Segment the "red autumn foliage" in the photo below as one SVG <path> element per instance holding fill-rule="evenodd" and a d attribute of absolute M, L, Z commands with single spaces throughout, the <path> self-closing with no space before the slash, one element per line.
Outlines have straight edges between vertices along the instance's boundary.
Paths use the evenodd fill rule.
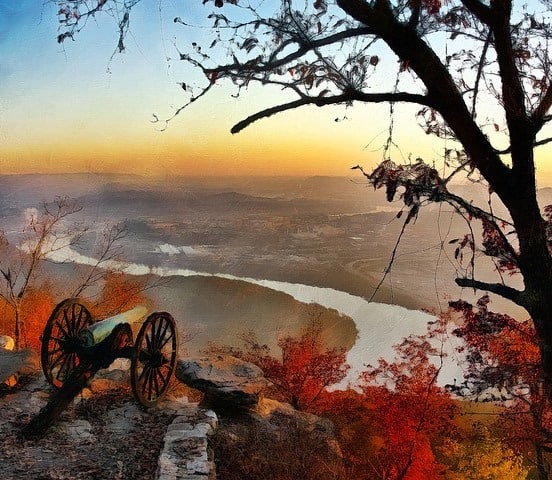
<path fill-rule="evenodd" d="M 462 314 L 462 325 L 453 332 L 464 340 L 468 354 L 468 365 L 467 380 L 473 383 L 477 383 L 481 391 L 490 387 L 501 387 L 510 390 L 526 384 L 535 386 L 542 381 L 543 375 L 536 333 L 533 323 L 529 320 L 521 322 L 507 315 L 492 312 L 488 308 L 490 300 L 489 296 L 485 295 L 478 300 L 475 306 L 461 300 L 449 303 L 451 307 Z"/>
<path fill-rule="evenodd" d="M 462 325 L 453 332 L 464 340 L 468 368 L 465 384 L 456 387 L 459 393 L 481 399 L 489 399 L 499 401 L 504 408 L 497 424 L 502 437 L 515 451 L 525 455 L 535 464 L 541 479 L 547 479 L 548 466 L 544 453 L 552 447 L 552 412 L 544 388 L 544 376 L 536 332 L 532 320 L 518 321 L 508 315 L 495 313 L 487 309 L 490 302 L 489 296 L 485 295 L 478 300 L 475 306 L 465 301 L 450 302 L 451 308 L 462 314 Z"/>
<path fill-rule="evenodd" d="M 334 348 L 328 348 L 324 343 L 322 335 L 322 326 L 318 318 L 313 318 L 303 329 L 298 337 L 286 335 L 279 338 L 277 344 L 281 352 L 280 355 L 273 355 L 268 346 L 259 342 L 254 332 L 249 332 L 241 336 L 245 348 L 240 348 L 215 345 L 210 346 L 211 351 L 231 354 L 246 361 L 256 364 L 263 370 L 265 377 L 274 384 L 281 400 L 291 403 L 297 409 L 311 411 L 326 387 L 337 383 L 344 378 L 349 368 L 346 362 L 346 353 L 344 349 Z"/>
<path fill-rule="evenodd" d="M 348 478 L 363 480 L 381 479 L 396 480 L 414 480 L 443 478 L 443 472 L 448 468 L 435 456 L 444 439 L 456 433 L 454 422 L 456 406 L 449 393 L 436 385 L 439 367 L 428 359 L 433 356 L 439 357 L 440 353 L 426 337 L 410 337 L 396 347 L 397 357 L 393 362 L 382 361 L 363 375 L 363 382 L 359 390 L 326 390 L 325 386 L 339 381 L 345 373 L 343 353 L 323 348 L 316 323 L 310 325 L 297 337 L 285 336 L 277 343 L 283 352 L 281 358 L 272 357 L 268 346 L 260 344 L 252 333 L 242 336 L 246 348 L 214 347 L 215 351 L 234 354 L 261 367 L 278 388 L 281 398 L 313 413 L 330 418 L 335 425 Z M 430 327 L 431 335 L 437 336 L 440 331 L 440 325 L 435 324 Z"/>
<path fill-rule="evenodd" d="M 434 451 L 443 441 L 456 432 L 453 421 L 457 407 L 447 392 L 436 384 L 442 353 L 427 339 L 440 333 L 440 325 L 430 325 L 430 336 L 410 336 L 395 348 L 397 356 L 393 363 L 381 359 L 377 367 L 371 368 L 363 374 L 364 382 L 361 390 L 377 416 L 371 433 L 381 440 L 371 461 L 373 478 L 412 480 L 441 477 L 446 468 L 435 456 Z M 437 358 L 437 363 L 430 361 L 430 357 Z"/>
<path fill-rule="evenodd" d="M 45 325 L 56 304 L 55 300 L 52 295 L 52 289 L 50 284 L 44 284 L 37 288 L 33 288 L 28 291 L 21 305 L 21 315 L 24 320 L 22 329 L 23 347 L 27 348 L 31 348 L 37 351 L 40 351 L 42 333 Z"/>
<path fill-rule="evenodd" d="M 146 296 L 145 291 L 148 287 L 148 280 L 144 278 L 128 275 L 118 271 L 113 271 L 106 274 L 103 281 L 103 287 L 97 299 L 93 302 L 93 314 L 96 319 L 101 319 L 109 317 L 139 305 L 143 305 L 150 310 L 152 304 L 151 300 Z"/>
<path fill-rule="evenodd" d="M 440 0 L 424 0 L 424 5 L 428 12 L 433 15 L 438 13 L 441 7 L 442 3 Z"/>
<path fill-rule="evenodd" d="M 45 324 L 55 305 L 55 301 L 52 294 L 53 289 L 50 284 L 47 283 L 28 289 L 21 302 L 20 309 L 20 325 L 21 335 L 20 348 L 31 348 L 37 351 L 40 350 L 42 332 Z M 6 300 L 0 299 L 0 334 L 13 335 L 15 323 L 15 310 Z"/>
<path fill-rule="evenodd" d="M 456 404 L 447 392 L 434 383 L 440 368 L 429 361 L 429 356 L 438 353 L 424 337 L 410 337 L 396 347 L 397 358 L 392 362 L 381 360 L 378 366 L 370 369 L 363 375 L 364 379 L 361 390 L 351 390 L 326 392 L 318 405 L 315 413 L 329 417 L 337 427 L 345 466 L 349 477 L 361 480 L 383 479 L 390 480 L 419 480 L 444 478 L 444 473 L 448 467 L 440 461 L 436 454 L 445 439 L 457 434 L 454 420 L 457 410 Z"/>

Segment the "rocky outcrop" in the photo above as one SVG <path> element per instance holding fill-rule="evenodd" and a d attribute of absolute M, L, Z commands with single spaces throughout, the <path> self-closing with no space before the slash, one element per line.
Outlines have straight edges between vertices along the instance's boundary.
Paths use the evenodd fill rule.
<path fill-rule="evenodd" d="M 273 399 L 263 398 L 259 403 L 254 411 L 252 416 L 257 419 L 271 422 L 280 417 L 294 417 L 298 423 L 300 423 L 304 430 L 310 432 L 317 432 L 329 438 L 333 438 L 334 434 L 334 427 L 332 422 L 325 418 L 312 414 L 306 412 L 302 412 L 295 409 L 289 403 L 283 403 Z"/>
<path fill-rule="evenodd" d="M 11 385 L 21 375 L 30 375 L 36 373 L 39 368 L 39 361 L 38 356 L 33 350 L 27 350 L 13 351 L 0 348 L 0 383 L 7 383 Z"/>
<path fill-rule="evenodd" d="M 221 419 L 221 431 L 216 434 L 215 448 L 220 455 L 221 438 L 230 445 L 229 450 L 221 449 L 239 456 L 244 450 L 253 455 L 264 456 L 262 452 L 249 452 L 248 449 L 263 437 L 268 445 L 277 439 L 281 448 L 285 451 L 279 454 L 286 455 L 292 454 L 293 445 L 315 450 L 317 455 L 329 462 L 336 468 L 342 468 L 342 457 L 334 426 L 330 420 L 307 413 L 298 411 L 288 404 L 264 397 L 263 392 L 269 384 L 259 367 L 230 356 L 220 356 L 180 360 L 177 367 L 176 376 L 184 383 L 203 392 L 205 396 L 204 403 L 214 410 Z M 228 460 L 224 459 L 221 463 L 226 467 Z M 181 477 L 166 477 L 172 480 Z M 218 456 L 217 463 L 222 460 Z M 232 448 L 238 450 L 233 453 Z"/>
<path fill-rule="evenodd" d="M 267 387 L 267 381 L 264 377 L 261 369 L 255 365 L 230 356 L 216 356 L 199 358 L 179 359 L 175 373 L 177 378 L 183 383 L 204 393 L 205 397 L 203 403 L 217 411 L 255 409 L 262 395 L 262 391 Z"/>
<path fill-rule="evenodd" d="M 53 451 L 42 460 L 60 472 L 60 478 L 69 478 L 68 474 L 79 457 L 101 471 L 140 469 L 139 462 L 157 469 L 155 480 L 215 480 L 215 460 L 210 437 L 232 422 L 242 425 L 242 432 L 266 432 L 266 445 L 272 445 L 272 440 L 277 439 L 289 450 L 286 435 L 299 439 L 318 452 L 325 459 L 339 458 L 339 447 L 335 439 L 331 422 L 316 416 L 296 411 L 292 406 L 262 397 L 262 393 L 268 383 L 258 367 L 232 357 L 218 356 L 179 360 L 176 376 L 185 383 L 204 392 L 206 398 L 215 408 L 188 402 L 186 397 L 175 398 L 170 395 L 187 393 L 185 387 L 175 387 L 157 406 L 146 411 L 138 406 L 130 396 L 121 395 L 121 387 L 129 384 L 127 364 L 108 370 L 101 369 L 47 436 L 33 441 L 55 446 L 62 441 L 71 446 L 71 460 L 63 459 L 63 452 Z M 36 376 L 28 390 L 11 389 L 0 406 L 5 412 L 3 435 L 16 435 L 12 423 L 5 420 L 37 412 L 48 399 L 51 393 L 42 376 Z M 18 352 L 0 350 L 0 372 L 35 372 L 38 367 L 36 356 L 24 351 Z M 34 457 L 21 445 L 5 440 L 3 447 L 0 441 L 0 456 L 11 448 L 17 450 L 13 457 L 29 461 Z M 0 470 L 2 478 L 9 478 L 10 466 L 4 465 Z M 41 466 L 37 465 L 29 474 L 38 477 Z M 102 453 L 107 449 L 114 454 L 103 458 Z M 128 456 L 135 454 L 134 461 L 127 463 Z M 241 413 L 230 418 L 225 414 Z M 102 449 L 91 448 L 101 443 Z M 138 478 L 129 473 L 126 478 Z M 107 478 L 103 473 L 96 478 Z M 218 417 L 222 419 L 219 428 Z"/>
<path fill-rule="evenodd" d="M 280 402 L 267 398 L 262 398 L 252 415 L 256 420 L 276 426 L 281 425 L 283 420 L 292 420 L 299 427 L 301 431 L 313 436 L 327 445 L 329 452 L 337 458 L 341 458 L 341 449 L 337 439 L 334 425 L 329 419 L 305 412 L 298 411 L 289 404 Z"/>

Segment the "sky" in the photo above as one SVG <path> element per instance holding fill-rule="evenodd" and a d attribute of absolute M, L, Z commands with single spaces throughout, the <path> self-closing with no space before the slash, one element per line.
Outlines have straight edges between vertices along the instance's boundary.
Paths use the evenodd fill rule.
<path fill-rule="evenodd" d="M 193 80 L 196 74 L 177 60 L 179 50 L 202 38 L 206 30 L 185 28 L 171 21 L 177 15 L 200 25 L 214 7 L 196 2 L 144 0 L 132 11 L 125 53 L 113 55 L 117 42 L 116 21 L 108 15 L 98 16 L 72 41 L 57 44 L 58 24 L 54 6 L 37 0 L 0 0 L 0 174 L 74 172 L 121 172 L 145 175 L 349 175 L 351 166 L 361 164 L 369 170 L 383 157 L 380 148 L 386 138 L 389 119 L 387 105 L 358 105 L 346 111 L 344 107 L 326 108 L 307 107 L 257 122 L 238 134 L 232 135 L 229 130 L 239 120 L 278 101 L 279 92 L 254 87 L 237 99 L 231 96 L 232 91 L 224 85 L 177 116 L 162 130 L 163 123 L 152 123 L 154 113 L 160 119 L 167 119 L 187 100 L 178 83 Z M 439 158 L 444 145 L 430 141 L 416 124 L 413 115 L 417 107 L 398 107 L 398 118 L 407 119 L 395 131 L 395 142 L 400 148 L 393 154 L 403 159 L 411 153 L 430 161 Z"/>
<path fill-rule="evenodd" d="M 106 14 L 89 23 L 75 40 L 57 44 L 58 24 L 53 6 L 34 0 L 0 0 L 0 174 L 42 172 L 120 172 L 161 175 L 243 175 L 349 175 L 352 165 L 360 164 L 370 167 L 382 156 L 377 150 L 385 140 L 388 118 L 388 107 L 380 106 L 364 112 L 359 107 L 346 112 L 343 107 L 322 109 L 310 107 L 258 122 L 239 134 L 229 134 L 232 125 L 260 108 L 270 106 L 278 94 L 266 90 L 252 89 L 239 99 L 231 98 L 229 89 L 222 87 L 172 120 L 164 131 L 152 122 L 153 114 L 162 119 L 171 117 L 174 111 L 187 100 L 177 82 L 186 81 L 193 73 L 183 68 L 182 62 L 173 60 L 178 54 L 175 44 L 181 49 L 203 32 L 189 31 L 173 22 L 174 12 L 203 21 L 212 7 L 202 7 L 198 1 L 193 12 L 171 11 L 172 2 L 165 2 L 160 16 L 157 1 L 145 0 L 132 13 L 126 52 L 112 56 L 117 42 L 115 21 Z"/>

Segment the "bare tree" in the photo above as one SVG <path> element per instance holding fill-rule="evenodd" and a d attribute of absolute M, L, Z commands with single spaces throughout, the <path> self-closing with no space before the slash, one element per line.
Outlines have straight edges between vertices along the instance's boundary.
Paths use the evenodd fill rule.
<path fill-rule="evenodd" d="M 107 224 L 101 234 L 102 238 L 94 254 L 94 261 L 70 296 L 77 297 L 81 295 L 87 290 L 99 284 L 106 276 L 106 268 L 112 271 L 113 267 L 120 258 L 123 248 L 122 243 L 128 233 L 127 227 L 125 223 Z"/>
<path fill-rule="evenodd" d="M 58 197 L 51 203 L 43 203 L 41 211 L 34 209 L 26 209 L 26 223 L 23 230 L 23 238 L 18 245 L 12 245 L 3 232 L 0 238 L 0 247 L 2 251 L 0 258 L 0 296 L 12 309 L 14 317 L 14 340 L 16 349 L 20 349 L 22 333 L 24 329 L 24 320 L 21 314 L 22 303 L 32 286 L 39 272 L 42 262 L 53 253 L 69 246 L 77 244 L 86 231 L 86 228 L 77 229 L 73 228 L 66 229 L 64 223 L 66 219 L 80 211 L 81 207 L 73 200 L 66 197 Z"/>
<path fill-rule="evenodd" d="M 86 236 L 91 234 L 89 225 L 78 221 L 75 217 L 83 209 L 76 200 L 63 196 L 42 204 L 40 209 L 28 208 L 24 211 L 25 219 L 21 235 L 8 239 L 8 235 L 0 233 L 0 297 L 9 308 L 13 317 L 13 335 L 16 350 L 24 346 L 26 336 L 24 304 L 44 276 L 43 268 L 45 262 L 51 261 L 56 263 L 73 261 L 67 255 L 83 241 Z M 74 285 L 73 290 L 65 292 L 64 296 L 76 297 L 80 296 L 97 297 L 96 305 L 101 312 L 111 315 L 119 312 L 137 301 L 146 302 L 143 292 L 164 284 L 163 280 L 129 279 L 123 274 L 121 258 L 124 240 L 127 234 L 127 229 L 124 223 L 106 226 L 98 232 L 100 237 L 93 252 L 93 263 L 81 269 L 80 279 L 76 273 L 67 284 Z M 109 309 L 103 304 L 109 304 Z"/>
<path fill-rule="evenodd" d="M 550 0 L 527 3 L 510 0 L 369 0 L 281 0 L 274 11 L 264 1 L 215 0 L 215 7 L 225 7 L 209 15 L 213 34 L 209 44 L 184 47 L 180 59 L 198 68 L 206 78 L 203 85 L 180 84 L 190 97 L 175 113 L 208 94 L 216 85 L 234 84 L 236 96 L 244 93 L 251 84 L 278 87 L 290 98 L 252 114 L 232 127 L 233 134 L 263 118 L 307 105 L 319 106 L 388 103 L 392 114 L 397 103 L 419 104 L 417 119 L 427 133 L 448 140 L 443 157 L 448 168 L 444 175 L 422 160 L 411 163 L 397 162 L 388 157 L 393 139 L 392 119 L 381 165 L 365 177 L 376 187 L 385 187 L 389 201 L 400 197 L 408 208 L 405 224 L 415 219 L 420 207 L 429 202 L 447 202 L 469 221 L 479 218 L 482 226 L 482 239 L 471 233 L 454 243 L 456 255 L 467 247 L 472 252 L 479 250 L 493 260 L 498 271 L 518 275 L 524 280 L 521 288 L 509 282 L 509 276 L 498 276 L 494 283 L 476 278 L 472 270 L 456 279 L 456 284 L 498 294 L 525 308 L 535 324 L 545 375 L 548 397 L 552 399 L 552 266 L 550 233 L 552 212 L 540 208 L 536 195 L 535 150 L 551 141 L 552 70 L 549 46 L 552 36 Z M 92 2 L 59 0 L 62 34 L 58 40 L 73 36 L 87 18 L 104 8 L 121 21 L 119 47 L 124 48 L 123 39 L 132 5 L 109 0 Z M 494 202 L 504 205 L 507 217 L 497 218 L 492 208 L 483 209 L 450 191 L 451 179 L 464 174 L 485 186 Z M 188 29 L 186 17 L 173 19 Z"/>

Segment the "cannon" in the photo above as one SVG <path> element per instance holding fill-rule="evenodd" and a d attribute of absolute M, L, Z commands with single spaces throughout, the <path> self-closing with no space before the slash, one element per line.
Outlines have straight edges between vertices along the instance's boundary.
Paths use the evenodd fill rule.
<path fill-rule="evenodd" d="M 100 321 L 95 321 L 86 305 L 79 299 L 70 298 L 63 301 L 55 307 L 46 324 L 42 335 L 41 354 L 41 363 L 43 372 L 47 380 L 56 390 L 45 407 L 23 428 L 23 435 L 28 436 L 42 434 L 55 420 L 98 370 L 108 367 L 116 358 L 126 358 L 131 360 L 130 376 L 133 393 L 138 402 L 145 407 L 150 407 L 156 404 L 166 392 L 176 365 L 178 345 L 177 329 L 173 318 L 168 312 L 155 312 L 148 315 L 145 307 L 139 306 L 125 312 Z M 138 330 L 135 341 L 133 333 Z"/>
<path fill-rule="evenodd" d="M 98 363 L 101 368 L 107 368 L 115 358 L 129 358 L 131 362 L 131 382 L 134 395 L 141 404 L 147 407 L 154 405 L 166 391 L 175 368 L 178 342 L 175 321 L 168 312 L 155 312 L 146 317 L 147 311 L 145 307 L 139 305 L 131 310 L 99 322 L 95 322 L 88 308 L 79 299 L 67 299 L 56 306 L 47 322 L 42 335 L 41 358 L 42 369 L 48 382 L 57 388 L 61 388 L 80 364 Z M 140 326 L 135 343 L 133 339 L 133 330 L 136 325 Z"/>

